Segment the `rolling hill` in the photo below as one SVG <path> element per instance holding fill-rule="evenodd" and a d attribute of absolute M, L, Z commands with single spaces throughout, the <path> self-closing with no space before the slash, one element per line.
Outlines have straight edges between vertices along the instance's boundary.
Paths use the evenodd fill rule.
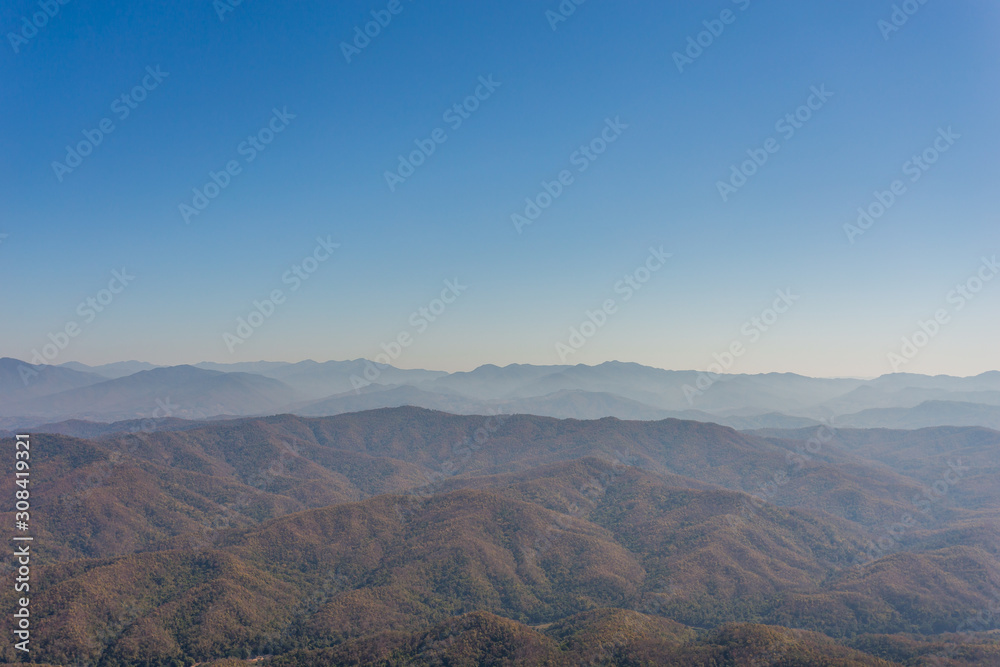
<path fill-rule="evenodd" d="M 740 432 L 719 425 L 687 421 L 564 420 L 526 415 L 462 416 L 403 406 L 314 419 L 289 415 L 185 424 L 172 430 L 103 433 L 92 440 L 38 433 L 33 440 L 38 549 L 37 597 L 46 607 L 37 618 L 38 659 L 57 664 L 83 659 L 106 665 L 211 661 L 273 655 L 270 664 L 428 664 L 515 660 L 571 665 L 588 658 L 611 664 L 716 664 L 720 660 L 769 659 L 764 664 L 873 664 L 921 664 L 947 648 L 948 634 L 995 603 L 1000 589 L 1000 503 L 994 483 L 1000 433 L 984 429 L 952 428 L 900 431 L 841 429 L 803 460 L 800 448 L 816 430 Z M 933 485 L 950 456 L 967 460 L 960 483 L 889 548 L 872 552 L 871 543 L 904 512 L 915 513 L 913 497 Z M 964 641 L 954 664 L 982 664 L 998 653 L 990 622 Z M 12 494 L 11 479 L 3 479 L 0 494 Z"/>

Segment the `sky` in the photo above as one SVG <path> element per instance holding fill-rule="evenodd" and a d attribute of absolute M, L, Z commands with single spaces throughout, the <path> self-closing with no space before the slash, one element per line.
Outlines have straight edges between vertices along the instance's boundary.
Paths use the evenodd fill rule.
<path fill-rule="evenodd" d="M 202 0 L 171 3 L 10 0 L 0 10 L 0 64 L 4 101 L 0 106 L 0 355 L 38 362 L 99 364 L 133 358 L 160 364 L 381 357 L 400 367 L 466 371 L 482 364 L 636 362 L 667 369 L 707 369 L 712 363 L 729 372 L 871 377 L 895 371 L 966 376 L 999 368 L 1000 282 L 996 269 L 1000 84 L 1000 5 L 982 1 L 853 1 L 817 3 L 722 0 L 694 3 L 512 0 L 504 3 Z"/>

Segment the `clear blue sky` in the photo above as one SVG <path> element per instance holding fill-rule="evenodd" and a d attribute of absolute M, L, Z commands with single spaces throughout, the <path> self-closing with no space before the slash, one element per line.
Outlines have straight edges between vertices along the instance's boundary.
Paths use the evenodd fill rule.
<path fill-rule="evenodd" d="M 966 375 L 999 368 L 1000 279 L 987 284 L 959 310 L 947 294 L 1000 250 L 997 228 L 1000 82 L 1000 7 L 986 2 L 930 0 L 890 34 L 893 2 L 586 2 L 552 28 L 559 2 L 263 2 L 246 0 L 223 15 L 210 0 L 169 3 L 70 0 L 34 32 L 23 21 L 42 11 L 37 1 L 11 0 L 0 11 L 2 201 L 0 355 L 28 359 L 73 321 L 80 330 L 51 361 L 97 363 L 134 358 L 157 362 L 371 358 L 400 333 L 411 335 L 396 365 L 460 370 L 486 363 L 560 363 L 556 346 L 608 299 L 616 300 L 607 321 L 566 362 L 634 361 L 664 368 L 703 369 L 736 340 L 746 345 L 730 371 L 874 376 L 891 370 L 886 357 L 941 307 L 949 319 L 901 370 Z M 882 217 L 850 243 L 844 228 L 897 178 L 907 187 Z M 286 298 L 245 342 L 227 345 L 223 336 L 276 288 Z M 187 225 L 179 208 L 232 160 L 241 171 Z M 532 224 L 516 230 L 511 218 L 565 169 L 573 179 Z M 724 202 L 717 185 L 771 137 L 778 150 Z M 390 191 L 385 175 L 439 127 L 447 140 Z M 318 235 L 340 245 L 296 291 L 282 276 L 316 249 Z M 800 298 L 755 340 L 740 330 L 787 288 Z M 646 262 L 651 245 L 673 254 L 631 298 L 614 285 Z M 70 173 L 54 165 L 104 119 L 115 127 Z M 941 128 L 958 135 L 914 183 L 903 164 L 933 145 Z M 791 136 L 774 126 L 823 86 L 832 93 Z M 246 139 L 271 123 L 274 108 L 294 115 L 252 161 Z M 374 12 L 390 22 L 347 62 L 343 47 Z M 467 287 L 432 324 L 419 315 L 454 278 Z M 593 162 L 573 152 L 602 134 L 608 118 L 626 126 Z M 723 31 L 679 72 L 676 58 L 706 26 Z M 478 90 L 481 97 L 460 124 L 445 112 Z M 100 293 L 123 266 L 136 277 L 119 294 Z M 100 314 L 78 304 L 113 297 Z M 146 80 L 141 102 L 119 100 Z"/>

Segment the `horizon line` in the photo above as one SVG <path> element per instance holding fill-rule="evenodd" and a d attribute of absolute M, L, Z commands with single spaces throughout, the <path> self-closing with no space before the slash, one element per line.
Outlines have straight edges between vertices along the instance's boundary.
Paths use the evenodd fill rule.
<path fill-rule="evenodd" d="M 991 369 L 970 375 L 955 375 L 944 373 L 931 374 L 899 372 L 870 376 L 822 376 L 808 375 L 792 371 L 768 371 L 756 373 L 717 373 L 709 370 L 664 368 L 632 361 L 621 361 L 617 359 L 611 359 L 595 364 L 551 364 L 513 363 L 502 366 L 492 363 L 484 363 L 467 370 L 447 371 L 430 368 L 408 368 L 381 363 L 361 357 L 353 359 L 331 359 L 320 361 L 310 358 L 293 361 L 280 361 L 260 359 L 255 361 L 223 362 L 204 360 L 192 363 L 168 364 L 160 364 L 134 359 L 122 360 L 97 364 L 89 364 L 80 361 L 72 360 L 56 364 L 32 364 L 16 357 L 0 357 L 10 359 L 29 366 L 38 367 L 65 367 L 72 364 L 77 364 L 92 369 L 110 365 L 131 363 L 148 364 L 156 368 L 168 368 L 184 366 L 196 367 L 200 364 L 212 364 L 224 366 L 265 363 L 295 365 L 309 362 L 319 365 L 330 363 L 368 362 L 381 367 L 387 367 L 407 371 L 421 371 L 441 373 L 448 375 L 473 372 L 485 367 L 506 368 L 521 366 L 540 368 L 594 368 L 608 364 L 630 364 L 656 370 L 674 373 L 702 373 L 719 376 L 732 376 L 791 375 L 812 379 L 835 380 L 852 380 L 869 381 L 883 377 L 900 375 L 934 377 L 972 378 L 991 373 L 1000 372 L 1000 369 Z"/>

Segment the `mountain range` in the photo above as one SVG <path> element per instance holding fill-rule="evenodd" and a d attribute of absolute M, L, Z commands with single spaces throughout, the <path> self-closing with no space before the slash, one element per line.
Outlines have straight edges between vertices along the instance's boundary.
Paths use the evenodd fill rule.
<path fill-rule="evenodd" d="M 1000 372 L 993 371 L 972 377 L 933 376 L 899 373 L 868 380 L 845 378 L 813 378 L 787 373 L 712 376 L 694 371 L 669 371 L 631 363 L 609 362 L 595 366 L 484 365 L 470 372 L 448 372 L 400 369 L 367 361 L 202 363 L 191 366 L 158 367 L 142 362 L 124 362 L 92 367 L 73 362 L 58 366 L 35 366 L 10 358 L 0 359 L 0 428 L 29 427 L 72 419 L 102 422 L 170 417 L 201 419 L 289 413 L 305 416 L 326 416 L 361 410 L 409 405 L 459 414 L 524 413 L 563 418 L 596 419 L 609 416 L 632 420 L 657 420 L 675 418 L 717 423 L 739 429 L 807 427 L 829 422 L 845 427 L 919 428 L 948 425 L 1000 427 Z"/>
<path fill-rule="evenodd" d="M 107 428 L 104 432 L 32 435 L 33 573 L 35 660 L 54 664 L 426 665 L 529 664 L 568 665 L 868 665 L 999 664 L 1000 590 L 1000 432 L 978 427 L 940 427 L 911 430 L 807 428 L 742 432 L 716 424 L 685 420 L 560 419 L 529 415 L 458 415 L 400 406 L 324 417 L 276 416 L 200 421 L 167 418 L 162 429 Z M 2 477 L 0 493 L 12 498 L 14 478 Z M 12 605 L 14 591 L 0 590 L 0 604 Z M 12 617 L 0 619 L 8 636 Z M 8 644 L 0 658 L 15 659 Z"/>

